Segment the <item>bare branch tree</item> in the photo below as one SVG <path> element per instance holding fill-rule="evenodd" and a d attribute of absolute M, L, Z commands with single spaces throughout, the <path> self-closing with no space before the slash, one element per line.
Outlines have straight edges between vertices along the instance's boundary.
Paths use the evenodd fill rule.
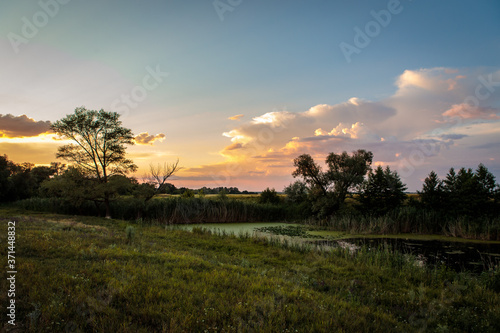
<path fill-rule="evenodd" d="M 146 183 L 151 185 L 155 189 L 149 195 L 145 195 L 145 200 L 147 201 L 153 197 L 154 195 L 163 191 L 167 184 L 166 181 L 178 171 L 182 168 L 179 165 L 179 159 L 177 159 L 176 162 L 169 164 L 165 162 L 163 165 L 159 164 L 155 167 L 151 162 L 149 173 L 145 175 L 144 179 L 146 180 Z"/>

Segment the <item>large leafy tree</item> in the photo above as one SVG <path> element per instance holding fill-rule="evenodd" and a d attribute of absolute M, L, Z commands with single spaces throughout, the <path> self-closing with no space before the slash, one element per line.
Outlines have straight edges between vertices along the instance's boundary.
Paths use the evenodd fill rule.
<path fill-rule="evenodd" d="M 336 193 L 339 203 L 343 203 L 348 193 L 358 185 L 362 183 L 367 172 L 372 169 L 370 168 L 373 158 L 373 153 L 362 150 L 357 150 L 351 155 L 344 151 L 344 152 L 340 154 L 330 153 L 326 160 L 329 170 L 326 177 L 332 181 L 334 188 L 334 193 Z"/>
<path fill-rule="evenodd" d="M 363 150 L 357 150 L 350 155 L 345 151 L 340 154 L 330 153 L 327 157 L 325 162 L 328 167 L 328 171 L 323 171 L 310 155 L 306 154 L 301 155 L 294 160 L 295 170 L 292 174 L 295 177 L 301 177 L 309 187 L 309 191 L 313 204 L 313 208 L 321 218 L 331 214 L 340 208 L 344 203 L 346 196 L 363 181 L 364 177 L 370 168 L 373 157 L 373 153 Z"/>
<path fill-rule="evenodd" d="M 124 174 L 135 171 L 137 167 L 133 162 L 125 157 L 125 145 L 133 145 L 133 134 L 130 129 L 122 127 L 122 123 L 119 119 L 120 115 L 115 112 L 109 112 L 102 110 L 88 110 L 83 107 L 75 108 L 75 112 L 52 124 L 51 129 L 59 135 L 74 142 L 60 147 L 56 157 L 64 159 L 76 166 L 86 175 L 98 184 L 102 194 L 102 199 L 106 208 L 106 217 L 110 217 L 110 199 L 113 189 L 112 187 L 106 187 L 111 176 Z"/>

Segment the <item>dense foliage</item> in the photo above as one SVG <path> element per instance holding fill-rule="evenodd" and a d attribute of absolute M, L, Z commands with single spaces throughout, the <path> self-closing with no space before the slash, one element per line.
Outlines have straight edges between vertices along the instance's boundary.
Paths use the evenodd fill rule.
<path fill-rule="evenodd" d="M 126 158 L 126 150 L 125 146 L 134 144 L 132 130 L 122 127 L 119 113 L 100 110 L 88 110 L 83 107 L 79 107 L 71 114 L 51 125 L 51 129 L 60 136 L 74 142 L 58 147 L 57 157 L 72 163 L 79 172 L 89 180 L 94 182 L 98 189 L 94 194 L 94 201 L 101 200 L 106 208 L 106 216 L 111 217 L 109 209 L 110 198 L 114 195 L 113 188 L 107 185 L 113 175 L 124 175 L 138 169 L 134 162 Z"/>
<path fill-rule="evenodd" d="M 274 188 L 272 189 L 266 188 L 265 190 L 261 192 L 258 198 L 258 202 L 264 204 L 268 203 L 271 204 L 278 204 L 282 201 L 281 200 Z"/>
<path fill-rule="evenodd" d="M 405 193 L 406 187 L 402 182 L 397 172 L 392 172 L 388 166 L 384 169 L 379 165 L 374 171 L 370 170 L 367 179 L 360 187 L 360 193 L 358 199 L 361 204 L 361 209 L 364 211 L 376 216 L 380 216 L 385 214 L 392 210 L 401 206 L 405 200 L 407 196 Z"/>
<path fill-rule="evenodd" d="M 64 166 L 59 163 L 53 163 L 49 166 L 34 166 L 34 164 L 28 163 L 17 164 L 9 160 L 6 155 L 0 156 L 0 202 L 10 202 L 40 195 L 40 188 L 42 183 L 54 175 L 58 174 Z"/>
<path fill-rule="evenodd" d="M 323 171 L 310 155 L 306 154 L 301 155 L 294 160 L 295 171 L 291 174 L 295 177 L 301 177 L 309 187 L 309 195 L 311 199 L 312 209 L 320 218 L 328 217 L 343 207 L 347 195 L 362 182 L 372 163 L 373 154 L 364 150 L 360 150 L 353 152 L 351 156 L 345 151 L 340 154 L 330 153 L 327 157 L 325 162 L 328 167 L 328 171 Z"/>
<path fill-rule="evenodd" d="M 499 192 L 499 187 L 495 182 L 495 178 L 482 163 L 479 165 L 475 172 L 471 169 L 462 168 L 456 173 L 453 167 L 450 169 L 444 180 L 440 180 L 433 170 L 424 181 L 424 184 L 421 192 L 419 192 L 421 199 L 421 205 L 436 211 L 445 212 L 457 216 L 470 216 L 485 215 L 489 216 L 498 214 Z"/>

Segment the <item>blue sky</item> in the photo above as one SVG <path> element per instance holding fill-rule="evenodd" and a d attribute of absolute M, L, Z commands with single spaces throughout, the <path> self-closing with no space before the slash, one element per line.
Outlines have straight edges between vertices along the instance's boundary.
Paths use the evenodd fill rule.
<path fill-rule="evenodd" d="M 365 148 L 373 149 L 376 161 L 402 172 L 411 190 L 419 189 L 421 180 L 434 168 L 443 177 L 449 167 L 475 166 L 482 161 L 500 178 L 500 158 L 496 144 L 500 143 L 499 114 L 500 86 L 495 85 L 500 74 L 500 1 L 349 1 L 345 0 L 331 1 L 112 1 L 43 0 L 27 2 L 9 2 L 0 4 L 0 38 L 2 73 L 0 80 L 0 114 L 18 117 L 25 115 L 33 120 L 26 127 L 40 121 L 54 121 L 73 111 L 76 106 L 122 112 L 123 123 L 137 134 L 147 132 L 151 141 L 129 148 L 132 159 L 145 171 L 147 164 L 180 159 L 185 168 L 176 181 L 176 185 L 204 186 L 226 185 L 257 190 L 272 186 L 280 190 L 291 181 L 292 160 L 302 152 L 310 153 L 320 160 L 329 152 Z M 12 119 L 2 118 L 0 149 L 17 162 L 33 159 L 38 164 L 55 160 L 56 141 L 33 136 L 15 137 L 7 134 Z M 340 48 L 341 42 L 356 46 L 356 28 L 371 35 L 369 43 L 350 56 L 349 63 Z M 490 95 L 471 108 L 460 107 L 482 82 L 478 78 L 488 79 L 490 74 L 493 86 L 481 88 Z M 161 72 L 159 83 L 127 107 L 122 96 L 144 91 L 144 80 L 155 71 Z M 415 146 L 415 140 L 434 140 L 432 144 L 441 148 L 425 153 L 421 162 L 422 149 Z M 375 20 L 373 13 L 390 13 L 390 21 L 383 26 Z M 36 33 L 26 35 L 26 23 L 35 25 Z M 405 172 L 405 162 L 411 158 L 414 172 Z M 230 10 L 218 13 L 214 4 Z M 31 142 L 38 142 L 37 153 Z M 227 118 L 242 114 L 233 121 Z"/>

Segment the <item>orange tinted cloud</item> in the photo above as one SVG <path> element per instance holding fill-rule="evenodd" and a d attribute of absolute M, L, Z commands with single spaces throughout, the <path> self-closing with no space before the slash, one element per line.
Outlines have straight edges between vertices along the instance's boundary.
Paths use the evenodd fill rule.
<path fill-rule="evenodd" d="M 37 121 L 24 115 L 18 116 L 17 117 L 10 114 L 2 115 L 0 113 L 0 137 L 7 137 L 12 138 L 27 137 L 38 136 L 39 134 L 51 132 L 50 127 L 50 121 Z"/>
<path fill-rule="evenodd" d="M 224 151 L 227 151 L 234 150 L 242 148 L 242 144 L 238 143 L 234 143 L 224 148 Z"/>
<path fill-rule="evenodd" d="M 230 120 L 240 120 L 240 118 L 241 118 L 245 115 L 241 114 L 240 114 L 227 118 Z"/>
<path fill-rule="evenodd" d="M 134 137 L 134 140 L 136 144 L 141 145 L 146 145 L 151 144 L 151 145 L 156 141 L 163 141 L 165 138 L 165 134 L 161 133 L 156 135 L 151 135 L 147 132 L 143 132 Z"/>
<path fill-rule="evenodd" d="M 464 103 L 460 104 L 456 104 L 442 114 L 443 116 L 450 117 L 457 117 L 465 119 L 481 119 L 485 120 L 490 119 L 500 119 L 500 115 L 499 117 L 496 113 L 500 113 L 500 110 L 498 109 L 479 107 L 473 107 L 467 104 Z"/>

